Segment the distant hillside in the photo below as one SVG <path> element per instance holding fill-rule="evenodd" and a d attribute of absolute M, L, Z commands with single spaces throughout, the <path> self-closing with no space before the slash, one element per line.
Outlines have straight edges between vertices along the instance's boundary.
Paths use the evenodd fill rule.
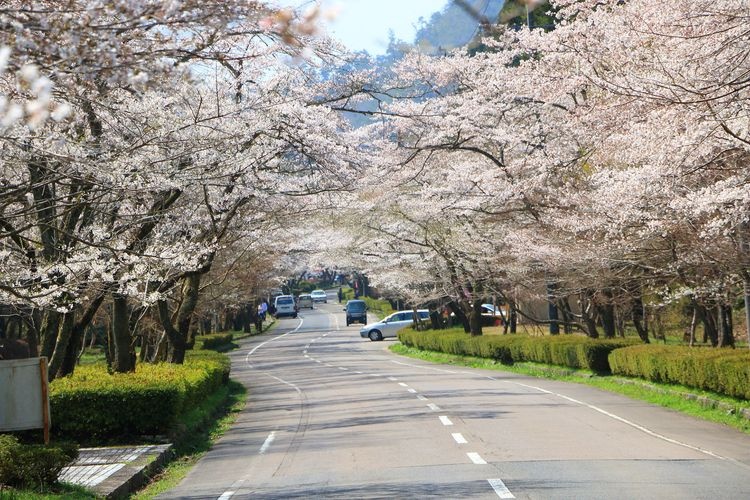
<path fill-rule="evenodd" d="M 455 1 L 451 0 L 441 11 L 435 13 L 427 20 L 422 19 L 422 23 L 419 27 L 415 36 L 414 45 L 418 46 L 424 53 L 436 53 L 450 50 L 467 45 L 478 34 L 480 22 L 478 17 L 483 17 L 494 23 L 498 18 L 505 0 L 465 0 L 473 12 L 469 12 Z"/>

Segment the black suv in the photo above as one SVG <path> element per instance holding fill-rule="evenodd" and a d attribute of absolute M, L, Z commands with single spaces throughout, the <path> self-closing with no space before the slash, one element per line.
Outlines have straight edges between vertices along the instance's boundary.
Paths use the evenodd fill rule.
<path fill-rule="evenodd" d="M 367 316 L 366 312 L 367 308 L 366 303 L 362 300 L 349 300 L 346 304 L 344 310 L 346 313 L 346 324 L 348 327 L 351 323 L 360 322 L 363 324 L 367 324 Z"/>

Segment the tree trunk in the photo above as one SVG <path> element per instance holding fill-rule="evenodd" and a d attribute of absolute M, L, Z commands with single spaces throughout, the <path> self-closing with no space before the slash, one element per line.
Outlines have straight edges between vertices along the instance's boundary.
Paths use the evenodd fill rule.
<path fill-rule="evenodd" d="M 57 374 L 57 377 L 62 377 L 71 375 L 74 371 L 84 339 L 84 330 L 75 325 L 74 324 L 64 357 Z"/>
<path fill-rule="evenodd" d="M 719 304 L 717 307 L 717 315 L 718 319 L 717 323 L 718 335 L 718 347 L 734 347 L 734 341 L 732 329 L 731 312 L 731 308 L 723 304 Z"/>
<path fill-rule="evenodd" d="M 694 346 L 695 342 L 695 336 L 696 328 L 698 317 L 698 311 L 696 306 L 694 303 L 693 308 L 693 312 L 690 326 L 689 335 L 689 346 Z"/>
<path fill-rule="evenodd" d="M 589 338 L 598 338 L 599 334 L 597 328 L 595 319 L 592 313 L 595 309 L 593 297 L 595 297 L 591 290 L 585 290 L 580 293 L 581 319 L 586 328 L 586 333 Z"/>
<path fill-rule="evenodd" d="M 464 312 L 462 307 L 455 301 L 451 301 L 447 304 L 455 316 L 456 319 L 461 322 L 465 333 L 470 333 L 471 330 L 468 318 Z"/>
<path fill-rule="evenodd" d="M 702 322 L 704 331 L 704 343 L 709 342 L 715 348 L 718 344 L 718 332 L 716 319 L 710 311 L 710 309 L 703 305 L 698 305 L 697 309 L 700 320 Z"/>
<path fill-rule="evenodd" d="M 126 296 L 115 293 L 112 297 L 113 304 L 112 309 L 112 339 L 114 344 L 112 366 L 112 370 L 117 373 L 126 373 L 135 371 L 135 364 L 136 358 L 132 343 L 132 338 L 130 330 L 129 310 Z"/>
<path fill-rule="evenodd" d="M 471 336 L 480 336 L 483 334 L 482 329 L 482 316 L 481 314 L 482 310 L 481 306 L 482 302 L 481 299 L 473 300 L 472 306 L 469 317 L 470 331 Z"/>
<path fill-rule="evenodd" d="M 159 316 L 165 332 L 169 339 L 169 349 L 167 358 L 169 362 L 181 365 L 184 361 L 191 321 L 194 312 L 198 301 L 201 277 L 200 273 L 194 273 L 184 278 L 183 285 L 181 290 L 182 296 L 182 300 L 179 308 L 177 312 L 176 327 L 173 325 L 169 312 L 168 304 L 163 300 L 158 303 Z"/>
<path fill-rule="evenodd" d="M 602 300 L 597 309 L 603 330 L 604 330 L 604 337 L 609 339 L 614 338 L 616 334 L 615 313 L 613 299 L 613 294 L 611 290 L 606 287 L 601 293 Z"/>
<path fill-rule="evenodd" d="M 650 343 L 648 335 L 648 330 L 644 315 L 644 307 L 641 296 L 639 295 L 632 299 L 631 308 L 632 319 L 636 330 L 641 340 L 646 344 Z"/>
<path fill-rule="evenodd" d="M 57 376 L 63 363 L 71 336 L 74 325 L 75 315 L 75 311 L 71 311 L 63 315 L 63 321 L 59 323 L 59 328 L 54 350 L 49 362 L 48 371 L 49 381 L 54 380 Z"/>
<path fill-rule="evenodd" d="M 571 306 L 570 307 L 569 299 L 567 296 L 559 299 L 559 303 L 558 308 L 562 312 L 563 326 L 563 332 L 566 334 L 572 334 L 572 324 L 574 319 Z"/>
<path fill-rule="evenodd" d="M 42 316 L 41 311 L 37 308 L 33 308 L 30 313 L 30 315 L 27 319 L 27 333 L 26 337 L 32 357 L 35 357 L 39 355 L 40 327 L 42 320 Z"/>
<path fill-rule="evenodd" d="M 750 273 L 744 271 L 743 276 L 743 284 L 744 298 L 745 310 L 746 332 L 748 343 L 748 347 L 750 347 Z"/>
<path fill-rule="evenodd" d="M 68 345 L 66 354 L 57 376 L 60 377 L 71 375 L 74 371 L 82 350 L 85 338 L 85 331 L 91 323 L 103 300 L 103 296 L 97 296 L 88 306 L 74 326 L 72 332 L 70 341 Z"/>
<path fill-rule="evenodd" d="M 60 323 L 60 313 L 53 310 L 46 310 L 43 315 L 41 330 L 42 336 L 41 356 L 51 359 L 54 350 Z"/>
<path fill-rule="evenodd" d="M 548 316 L 550 321 L 549 326 L 549 331 L 550 335 L 557 335 L 560 333 L 559 322 L 559 318 L 556 295 L 556 283 L 548 280 L 546 284 L 547 291 L 548 311 Z"/>

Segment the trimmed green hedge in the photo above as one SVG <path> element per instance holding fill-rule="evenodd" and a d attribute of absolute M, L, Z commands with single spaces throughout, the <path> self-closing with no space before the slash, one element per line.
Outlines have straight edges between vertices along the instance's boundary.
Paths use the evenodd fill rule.
<path fill-rule="evenodd" d="M 86 443 L 106 441 L 122 443 L 137 440 L 140 436 L 168 434 L 180 415 L 196 406 L 228 380 L 230 363 L 227 356 L 211 351 L 188 351 L 184 365 L 163 363 L 154 365 L 140 363 L 135 373 L 121 374 L 108 374 L 105 364 L 79 366 L 72 376 L 54 380 L 50 385 L 50 402 L 54 436 Z"/>
<path fill-rule="evenodd" d="M 51 486 L 56 484 L 61 470 L 78 456 L 78 445 L 71 444 L 29 445 L 19 443 L 15 436 L 7 435 L 0 435 L 0 484 L 16 488 L 28 488 L 38 490 L 47 490 Z"/>
<path fill-rule="evenodd" d="M 196 342 L 200 344 L 200 348 L 209 350 L 218 348 L 226 345 L 232 342 L 233 338 L 233 333 L 229 332 L 230 333 L 218 333 L 210 334 L 206 335 L 196 336 Z"/>
<path fill-rule="evenodd" d="M 689 387 L 711 391 L 737 398 L 750 399 L 750 353 L 746 351 L 700 347 L 652 345 L 638 345 L 615 351 L 610 355 L 609 360 L 614 374 L 643 378 L 651 381 L 684 385 Z"/>
<path fill-rule="evenodd" d="M 421 349 L 454 354 L 494 359 L 505 364 L 525 361 L 588 369 L 598 373 L 609 373 L 610 369 L 608 358 L 609 353 L 616 349 L 631 345 L 636 341 L 628 339 L 592 339 L 576 335 L 567 335 L 534 337 L 523 335 L 493 335 L 472 337 L 460 330 L 432 331 L 419 332 L 409 328 L 399 331 L 399 339 L 405 345 Z"/>

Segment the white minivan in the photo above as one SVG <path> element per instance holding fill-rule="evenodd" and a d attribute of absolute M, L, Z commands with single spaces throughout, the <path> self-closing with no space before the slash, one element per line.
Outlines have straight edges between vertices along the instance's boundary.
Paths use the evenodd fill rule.
<path fill-rule="evenodd" d="M 278 318 L 285 316 L 288 316 L 293 318 L 297 318 L 297 308 L 294 296 L 290 295 L 281 295 L 276 297 L 274 304 L 275 308 L 275 316 Z"/>

